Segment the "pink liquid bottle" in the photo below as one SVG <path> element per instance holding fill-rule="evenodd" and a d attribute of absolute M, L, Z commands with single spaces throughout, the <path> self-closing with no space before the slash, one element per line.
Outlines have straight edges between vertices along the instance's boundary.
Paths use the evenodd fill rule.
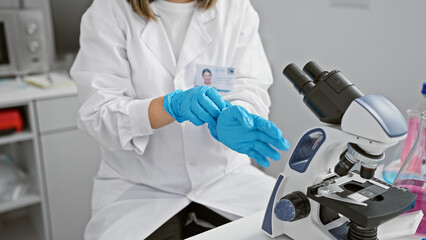
<path fill-rule="evenodd" d="M 414 107 L 407 111 L 408 115 L 408 132 L 407 137 L 404 142 L 403 148 L 401 156 L 401 167 L 404 162 L 412 147 L 416 139 L 419 127 L 420 119 L 418 115 L 420 113 L 426 111 L 426 82 L 424 83 L 423 84 L 422 90 L 421 92 L 423 96 L 422 100 L 417 103 Z"/>
<path fill-rule="evenodd" d="M 426 110 L 420 112 L 420 107 L 426 107 L 426 104 L 422 106 L 423 105 L 418 104 L 416 109 L 412 109 L 408 111 L 409 118 L 408 123 L 408 134 L 404 144 L 401 156 L 401 165 L 393 183 L 395 185 L 407 188 L 413 193 L 417 195 L 416 204 L 414 208 L 409 212 L 414 211 L 422 210 L 425 215 L 426 211 Z M 426 237 L 426 216 L 424 216 L 416 232 L 416 234 Z M 426 84 L 424 84 L 423 90 L 426 91 Z"/>
<path fill-rule="evenodd" d="M 422 87 L 421 93 L 423 98 L 407 111 L 408 123 L 408 131 L 407 136 L 403 143 L 399 145 L 394 155 L 389 162 L 386 163 L 382 173 L 382 176 L 385 181 L 389 183 L 393 183 L 397 174 L 404 162 L 412 147 L 416 140 L 418 133 L 420 120 L 420 116 L 422 112 L 426 111 L 426 81 Z M 412 169 L 416 169 L 420 167 L 420 162 L 417 161 L 415 166 L 412 166 Z"/>

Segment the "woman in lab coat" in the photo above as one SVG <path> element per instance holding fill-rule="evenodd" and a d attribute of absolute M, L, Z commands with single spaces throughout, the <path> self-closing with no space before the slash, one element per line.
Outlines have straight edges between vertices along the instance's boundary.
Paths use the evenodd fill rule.
<path fill-rule="evenodd" d="M 92 217 L 86 228 L 85 239 L 126 240 L 145 239 L 163 226 L 193 203 L 204 206 L 227 219 L 233 220 L 265 209 L 275 180 L 251 165 L 248 156 L 232 150 L 228 146 L 242 153 L 248 153 L 238 149 L 242 144 L 236 140 L 246 139 L 245 135 L 225 136 L 228 132 L 208 120 L 196 123 L 190 119 L 182 119 L 177 122 L 173 112 L 175 101 L 170 96 L 182 92 L 191 97 L 195 96 L 192 92 L 201 90 L 201 97 L 212 96 L 217 103 L 218 115 L 212 115 L 214 122 L 231 109 L 253 116 L 253 122 L 264 122 L 268 128 L 278 129 L 266 119 L 269 111 L 270 101 L 267 90 L 272 83 L 271 72 L 258 33 L 259 17 L 248 0 L 168 0 L 130 0 L 95 0 L 82 19 L 80 43 L 81 48 L 70 73 L 77 83 L 81 105 L 78 122 L 79 127 L 89 133 L 101 144 L 102 160 L 99 171 L 94 181 L 92 204 Z M 219 93 L 206 86 L 195 88 L 197 71 L 201 71 L 208 65 L 219 72 L 228 69 L 218 81 L 226 83 Z M 268 165 L 264 156 L 255 155 L 264 160 L 262 165 Z M 279 142 L 289 144 L 280 136 Z M 223 105 L 222 98 L 230 103 Z M 185 108 L 184 104 L 177 109 Z"/>

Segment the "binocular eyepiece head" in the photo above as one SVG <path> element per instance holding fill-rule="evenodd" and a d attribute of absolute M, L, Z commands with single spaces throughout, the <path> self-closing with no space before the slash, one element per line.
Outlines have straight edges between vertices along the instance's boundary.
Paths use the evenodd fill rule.
<path fill-rule="evenodd" d="M 353 100 L 364 95 L 339 71 L 335 70 L 330 72 L 324 70 L 317 64 L 313 60 L 304 66 L 303 71 L 293 63 L 284 68 L 283 73 L 291 82 L 299 93 L 304 96 L 304 102 L 319 119 L 323 122 L 333 124 L 340 124 L 342 116 Z"/>
<path fill-rule="evenodd" d="M 283 69 L 283 74 L 292 82 L 294 86 L 299 93 L 305 95 L 308 90 L 312 89 L 322 76 L 323 76 L 329 73 L 323 70 L 320 66 L 313 61 L 310 61 L 304 66 L 303 71 L 299 68 L 293 63 L 286 66 L 284 70 Z"/>

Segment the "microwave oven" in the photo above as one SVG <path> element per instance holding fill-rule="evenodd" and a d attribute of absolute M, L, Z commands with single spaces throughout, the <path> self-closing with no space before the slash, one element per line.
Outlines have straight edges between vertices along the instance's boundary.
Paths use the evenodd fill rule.
<path fill-rule="evenodd" d="M 48 71 L 49 65 L 49 61 L 47 49 L 46 32 L 44 28 L 45 24 L 44 24 L 42 12 L 38 10 L 10 9 L 2 9 L 0 12 L 0 77 L 9 76 L 18 76 L 33 73 L 39 73 Z"/>

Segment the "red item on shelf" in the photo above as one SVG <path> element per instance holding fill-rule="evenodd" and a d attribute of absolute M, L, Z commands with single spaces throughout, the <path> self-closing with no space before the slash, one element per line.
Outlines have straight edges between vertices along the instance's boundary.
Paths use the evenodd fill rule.
<path fill-rule="evenodd" d="M 21 115 L 20 110 L 16 108 L 12 108 L 14 109 L 6 109 L 0 110 L 0 135 L 12 133 L 22 131 L 24 124 L 23 119 Z"/>

